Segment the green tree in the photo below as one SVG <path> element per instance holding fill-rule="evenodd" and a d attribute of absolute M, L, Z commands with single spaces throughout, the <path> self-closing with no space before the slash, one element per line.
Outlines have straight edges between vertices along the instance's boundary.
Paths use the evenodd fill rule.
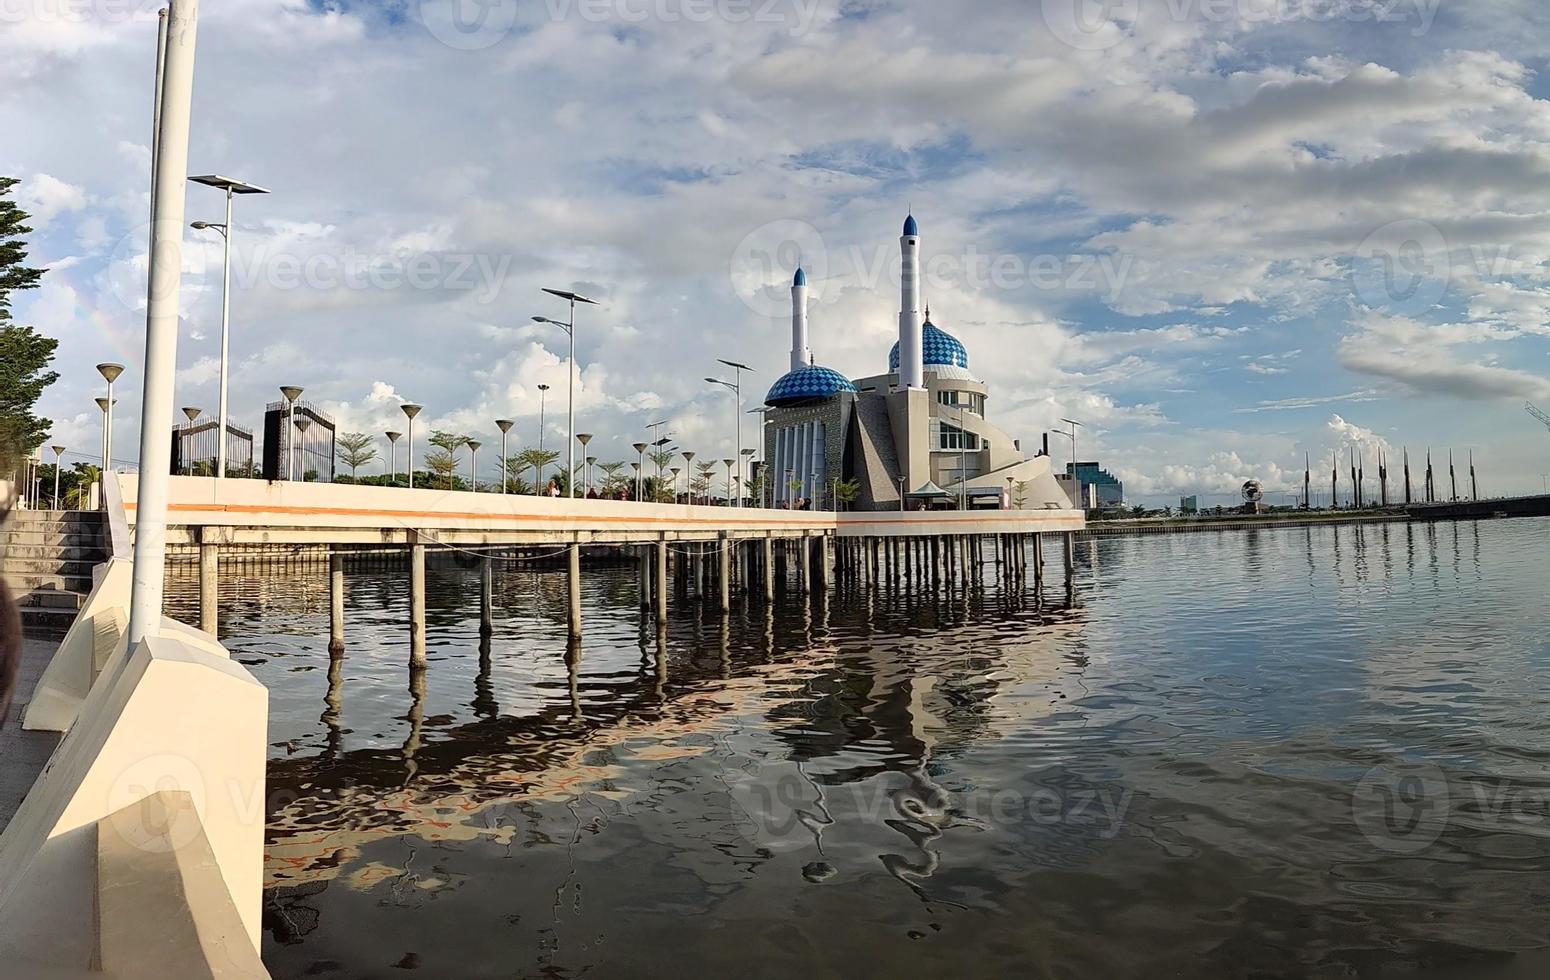
<path fill-rule="evenodd" d="M 372 437 L 364 433 L 350 432 L 337 435 L 336 440 L 340 460 L 351 469 L 351 480 L 357 482 L 357 470 L 359 466 L 368 464 L 379 457 L 377 451 L 372 444 Z"/>
<path fill-rule="evenodd" d="M 1012 503 L 1014 508 L 1019 510 L 1026 509 L 1027 499 L 1027 494 L 1032 481 L 1024 480 L 1015 483 L 1013 488 L 1012 499 Z"/>
<path fill-rule="evenodd" d="M 692 495 L 708 499 L 714 483 L 716 466 L 715 462 L 699 462 L 694 464 L 696 472 L 691 480 L 690 487 Z"/>
<path fill-rule="evenodd" d="M 90 505 L 90 488 L 100 481 L 101 475 L 100 467 L 89 463 L 78 462 L 61 476 L 62 491 L 66 508 L 74 510 L 87 510 Z"/>
<path fill-rule="evenodd" d="M 531 488 L 521 475 L 528 465 L 521 453 L 506 457 L 506 464 L 507 477 L 506 486 L 506 492 L 513 494 L 526 494 L 531 492 Z"/>
<path fill-rule="evenodd" d="M 672 502 L 672 494 L 669 488 L 669 482 L 671 478 L 667 475 L 666 470 L 676 456 L 676 452 L 665 450 L 657 450 L 648 454 L 648 459 L 657 475 L 653 480 L 652 493 L 651 498 L 659 502 Z"/>
<path fill-rule="evenodd" d="M 849 510 L 851 505 L 859 498 L 861 487 L 859 479 L 837 480 L 834 485 L 834 491 L 838 510 Z"/>
<path fill-rule="evenodd" d="M 533 493 L 541 495 L 547 494 L 549 481 L 563 476 L 563 474 L 551 474 L 547 479 L 543 475 L 543 471 L 559 459 L 559 451 L 530 448 L 521 451 L 516 458 L 524 467 L 533 469 L 535 476 L 533 483 Z M 563 480 L 559 481 L 563 493 L 564 487 Z"/>
<path fill-rule="evenodd" d="M 469 436 L 443 431 L 436 429 L 428 441 L 436 449 L 426 454 L 425 463 L 432 473 L 446 478 L 446 488 L 450 490 L 455 488 L 456 452 L 470 441 Z"/>
<path fill-rule="evenodd" d="M 600 490 L 601 495 L 607 497 L 616 497 L 620 491 L 627 488 L 629 479 L 623 472 L 628 464 L 624 462 L 597 463 L 596 468 L 602 475 Z"/>
<path fill-rule="evenodd" d="M 11 323 L 11 293 L 36 288 L 43 271 L 24 265 L 27 255 L 24 237 L 33 230 L 25 224 L 29 216 L 7 197 L 18 181 L 14 178 L 0 177 L 0 466 L 7 470 L 16 460 L 44 442 L 50 433 L 52 423 L 33 414 L 32 409 L 44 390 L 58 379 L 57 372 L 47 370 L 57 347 L 57 341 L 37 334 L 31 327 Z"/>

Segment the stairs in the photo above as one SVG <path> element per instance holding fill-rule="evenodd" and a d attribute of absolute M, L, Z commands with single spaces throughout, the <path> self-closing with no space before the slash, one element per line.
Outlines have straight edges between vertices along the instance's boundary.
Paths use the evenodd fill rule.
<path fill-rule="evenodd" d="M 60 637 L 69 629 L 92 587 L 92 567 L 108 557 L 105 520 L 101 513 L 82 511 L 33 511 L 15 510 L 0 531 L 0 572 L 20 609 L 25 635 L 41 637 Z"/>

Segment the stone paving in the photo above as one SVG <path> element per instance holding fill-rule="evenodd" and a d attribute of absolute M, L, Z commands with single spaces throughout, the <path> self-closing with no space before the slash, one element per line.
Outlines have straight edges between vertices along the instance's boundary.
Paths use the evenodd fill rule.
<path fill-rule="evenodd" d="M 23 639 L 23 650 L 17 678 L 17 690 L 8 716 L 0 727 L 0 831 L 6 826 L 52 753 L 60 738 L 57 733 L 22 731 L 21 726 L 22 714 L 36 684 L 58 645 L 58 640 L 29 638 Z"/>

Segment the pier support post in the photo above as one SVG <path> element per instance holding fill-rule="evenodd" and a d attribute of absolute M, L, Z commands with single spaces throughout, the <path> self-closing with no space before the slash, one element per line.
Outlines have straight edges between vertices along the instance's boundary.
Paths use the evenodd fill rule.
<path fill-rule="evenodd" d="M 571 640 L 579 642 L 581 638 L 581 593 L 580 548 L 579 543 L 571 543 L 567 551 L 568 573 L 568 614 L 569 636 Z"/>
<path fill-rule="evenodd" d="M 204 543 L 199 546 L 200 616 L 200 629 L 212 636 L 217 635 L 218 623 L 219 551 L 219 545 L 212 543 Z"/>
<path fill-rule="evenodd" d="M 805 596 L 810 594 L 812 590 L 812 557 L 810 539 L 805 533 L 799 540 L 798 551 L 798 566 L 800 582 L 800 592 Z"/>
<path fill-rule="evenodd" d="M 730 614 L 731 608 L 730 594 L 731 590 L 731 550 L 734 543 L 723 532 L 719 541 L 720 547 L 718 551 L 719 589 L 719 611 L 724 615 Z"/>
<path fill-rule="evenodd" d="M 816 540 L 814 559 L 816 567 L 817 585 L 819 592 L 828 594 L 832 579 L 831 569 L 830 538 L 826 535 L 820 535 Z"/>
<path fill-rule="evenodd" d="M 482 556 L 480 564 L 481 601 L 480 620 L 480 635 L 488 637 L 493 633 L 493 560 L 487 556 Z"/>
<path fill-rule="evenodd" d="M 763 593 L 766 604 L 773 603 L 775 596 L 775 571 L 774 542 L 772 536 L 766 535 L 762 540 L 763 560 Z"/>
<path fill-rule="evenodd" d="M 329 555 L 330 621 L 330 640 L 328 649 L 331 654 L 338 654 L 343 652 L 345 646 L 344 635 L 344 557 L 342 552 L 337 549 L 331 549 Z"/>
<path fill-rule="evenodd" d="M 413 671 L 423 670 L 426 665 L 425 558 L 425 546 L 419 543 L 417 532 L 410 532 L 410 627 L 411 637 L 410 666 Z"/>
<path fill-rule="evenodd" d="M 665 623 L 667 618 L 668 600 L 668 567 L 669 561 L 668 544 L 665 538 L 656 543 L 654 547 L 656 568 L 655 583 L 655 612 L 658 623 Z"/>
<path fill-rule="evenodd" d="M 1063 546 L 1066 583 L 1069 588 L 1073 584 L 1075 567 L 1075 540 L 1073 532 L 1063 532 Z"/>
<path fill-rule="evenodd" d="M 1044 572 L 1043 534 L 1032 534 L 1034 576 L 1036 585 L 1042 584 Z"/>

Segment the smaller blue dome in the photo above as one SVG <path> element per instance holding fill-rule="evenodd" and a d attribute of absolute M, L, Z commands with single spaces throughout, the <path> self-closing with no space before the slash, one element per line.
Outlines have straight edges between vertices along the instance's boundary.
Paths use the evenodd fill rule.
<path fill-rule="evenodd" d="M 918 226 L 915 218 L 911 214 L 907 217 L 902 234 L 906 237 L 914 237 L 919 235 Z"/>
<path fill-rule="evenodd" d="M 817 366 L 808 366 L 791 372 L 779 379 L 771 388 L 766 399 L 766 406 L 775 407 L 803 401 L 826 398 L 842 392 L 857 392 L 855 386 L 841 374 L 828 368 Z"/>
<path fill-rule="evenodd" d="M 803 269 L 798 267 L 795 274 L 793 282 L 793 286 L 803 286 L 807 285 L 807 278 Z"/>

